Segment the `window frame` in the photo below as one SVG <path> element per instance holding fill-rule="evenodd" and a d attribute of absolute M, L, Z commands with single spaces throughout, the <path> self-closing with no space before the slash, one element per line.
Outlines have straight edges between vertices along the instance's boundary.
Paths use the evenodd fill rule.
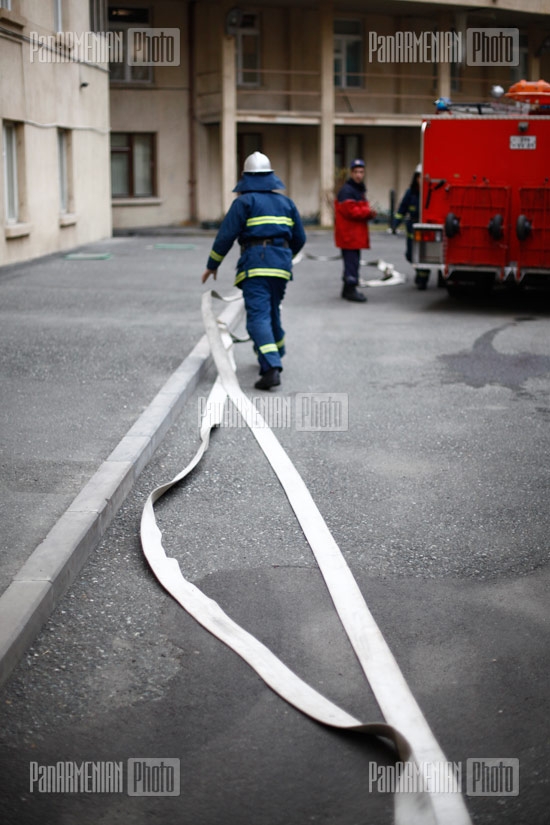
<path fill-rule="evenodd" d="M 18 125 L 10 121 L 3 122 L 2 137 L 2 142 L 4 181 L 4 193 L 5 225 L 11 225 L 19 223 L 21 219 L 21 214 L 19 195 L 19 162 L 17 145 L 18 131 Z"/>
<path fill-rule="evenodd" d="M 519 65 L 510 67 L 509 82 L 515 83 L 528 76 L 529 56 L 529 47 L 528 36 L 524 31 L 520 30 L 519 37 Z"/>
<path fill-rule="evenodd" d="M 128 194 L 113 194 L 111 187 L 111 196 L 112 200 L 120 200 L 129 199 L 137 201 L 144 200 L 157 197 L 157 133 L 151 132 L 128 132 L 112 131 L 110 136 L 119 135 L 123 135 L 130 139 L 128 147 L 116 147 L 110 146 L 110 156 L 112 160 L 113 154 L 125 154 L 129 157 L 128 168 Z M 135 169 L 134 165 L 135 151 L 135 137 L 149 136 L 151 140 L 150 178 L 151 192 L 143 195 L 135 195 Z"/>
<path fill-rule="evenodd" d="M 128 37 L 128 28 L 134 28 L 147 27 L 151 26 L 151 13 L 149 8 L 139 7 L 131 7 L 117 6 L 113 5 L 108 8 L 107 13 L 107 17 L 108 31 L 123 34 L 123 60 L 109 65 L 110 77 L 110 84 L 131 85 L 151 85 L 154 81 L 153 66 L 130 65 L 127 59 Z M 118 9 L 123 10 L 129 13 L 138 12 L 146 15 L 146 22 L 142 21 L 138 22 L 134 21 L 115 21 L 111 20 L 111 12 Z M 112 66 L 122 67 L 123 73 L 123 78 L 118 77 L 114 78 Z M 141 77 L 134 77 L 133 74 L 136 69 L 142 74 L 146 69 L 146 75 Z"/>
<path fill-rule="evenodd" d="M 347 90 L 364 88 L 363 68 L 364 64 L 364 30 L 363 21 L 358 18 L 335 18 L 333 22 L 333 67 L 334 85 L 336 89 L 340 89 Z M 359 62 L 358 71 L 349 73 L 347 69 L 347 50 L 350 44 L 359 43 Z M 336 32 L 336 27 L 339 22 L 352 23 L 357 23 L 360 34 L 341 34 Z M 337 44 L 341 45 L 341 64 L 340 71 L 337 75 L 336 67 Z M 358 83 L 349 83 L 349 77 L 351 74 Z"/>
<path fill-rule="evenodd" d="M 235 31 L 236 83 L 238 87 L 247 88 L 260 88 L 262 84 L 261 81 L 261 34 L 260 17 L 259 13 L 244 13 L 243 17 L 252 17 L 254 21 L 254 26 L 244 26 L 241 20 Z M 257 60 L 257 67 L 254 69 L 248 69 L 243 66 L 243 38 L 246 36 L 251 36 L 256 38 L 256 49 L 255 53 Z M 244 80 L 245 75 L 254 73 L 257 75 L 256 80 L 250 81 Z"/>
<path fill-rule="evenodd" d="M 108 15 L 107 0 L 89 0 L 89 8 L 90 30 L 97 33 L 103 33 L 108 31 Z"/>
<path fill-rule="evenodd" d="M 349 166 L 353 159 L 364 157 L 363 149 L 364 145 L 363 135 L 360 133 L 340 133 L 336 132 L 335 136 L 334 155 L 335 169 L 337 173 L 343 174 L 343 170 L 349 171 Z M 357 145 L 354 151 L 350 145 L 354 139 Z"/>
<path fill-rule="evenodd" d="M 58 128 L 57 133 L 58 163 L 58 174 L 60 205 L 60 215 L 68 214 L 71 210 L 71 178 L 70 163 L 71 135 L 69 130 Z"/>
<path fill-rule="evenodd" d="M 54 25 L 53 27 L 55 32 L 58 33 L 63 31 L 63 0 L 53 0 Z"/>

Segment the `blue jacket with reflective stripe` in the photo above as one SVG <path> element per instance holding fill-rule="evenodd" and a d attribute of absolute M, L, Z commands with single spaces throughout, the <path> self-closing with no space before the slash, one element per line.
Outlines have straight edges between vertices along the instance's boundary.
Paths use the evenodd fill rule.
<path fill-rule="evenodd" d="M 259 174 L 245 174 L 235 189 L 241 193 L 232 204 L 219 229 L 207 262 L 207 269 L 216 270 L 237 239 L 242 248 L 238 262 L 235 284 L 239 284 L 247 277 L 263 276 L 280 277 L 288 280 L 292 278 L 292 259 L 304 245 L 306 237 L 300 216 L 294 202 L 281 193 L 270 191 L 275 188 L 283 188 L 281 181 L 272 173 Z M 266 246 L 256 245 L 247 247 L 247 243 L 269 238 L 273 242 Z"/>

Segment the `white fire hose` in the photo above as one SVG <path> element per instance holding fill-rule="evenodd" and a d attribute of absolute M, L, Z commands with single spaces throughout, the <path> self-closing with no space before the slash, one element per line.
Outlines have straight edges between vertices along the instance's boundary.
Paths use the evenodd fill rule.
<path fill-rule="evenodd" d="M 472 825 L 454 774 L 426 721 L 373 617 L 343 556 L 302 479 L 272 431 L 240 387 L 231 350 L 232 340 L 228 332 L 221 329 L 212 309 L 212 299 L 241 300 L 240 296 L 225 298 L 210 290 L 202 296 L 202 315 L 218 376 L 212 388 L 200 429 L 201 445 L 191 462 L 171 481 L 156 488 L 147 499 L 141 518 L 141 539 L 144 553 L 159 582 L 198 622 L 242 657 L 274 691 L 296 708 L 319 722 L 332 727 L 383 737 L 394 744 L 398 758 L 410 771 L 404 771 L 394 797 L 396 825 Z M 183 577 L 177 560 L 167 557 L 154 513 L 154 503 L 197 465 L 208 447 L 211 430 L 222 422 L 224 403 L 229 399 L 239 410 L 279 479 L 314 554 L 340 619 L 387 723 L 369 724 L 355 718 L 308 685 L 257 639 L 227 616 L 220 606 Z M 422 778 L 411 791 L 402 778 L 412 774 Z"/>

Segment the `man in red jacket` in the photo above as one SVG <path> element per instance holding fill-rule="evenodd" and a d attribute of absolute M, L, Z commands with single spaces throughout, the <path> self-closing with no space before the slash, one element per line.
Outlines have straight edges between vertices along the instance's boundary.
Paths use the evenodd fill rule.
<path fill-rule="evenodd" d="M 335 203 L 335 245 L 341 249 L 343 261 L 343 278 L 344 284 L 341 298 L 356 302 L 367 302 L 366 296 L 357 290 L 359 278 L 360 250 L 370 248 L 368 225 L 367 221 L 375 217 L 377 213 L 372 210 L 366 198 L 366 188 L 364 183 L 365 169 L 364 161 L 360 159 L 355 159 L 350 166 L 351 177 L 347 180 L 338 193 Z"/>

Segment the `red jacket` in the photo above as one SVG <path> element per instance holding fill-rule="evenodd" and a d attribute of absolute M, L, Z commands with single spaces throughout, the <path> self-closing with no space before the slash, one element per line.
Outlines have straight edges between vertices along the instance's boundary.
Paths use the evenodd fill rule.
<path fill-rule="evenodd" d="M 368 200 L 360 200 L 348 199 L 343 201 L 336 200 L 334 205 L 335 211 L 335 245 L 342 249 L 370 249 L 369 233 L 367 221 L 375 217 L 376 213 L 370 206 Z"/>

